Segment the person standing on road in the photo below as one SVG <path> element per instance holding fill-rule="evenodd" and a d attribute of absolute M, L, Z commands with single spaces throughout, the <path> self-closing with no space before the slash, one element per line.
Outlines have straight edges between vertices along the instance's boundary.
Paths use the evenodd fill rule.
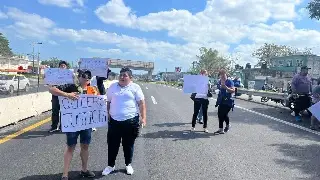
<path fill-rule="evenodd" d="M 119 78 L 119 83 L 114 83 L 108 88 L 107 93 L 107 108 L 109 115 L 108 132 L 107 136 L 108 146 L 108 166 L 103 170 L 102 175 L 107 175 L 111 173 L 115 170 L 115 163 L 121 141 L 122 143 L 124 153 L 126 170 L 127 174 L 131 175 L 134 171 L 131 165 L 133 156 L 134 148 L 134 143 L 139 134 L 140 123 L 139 122 L 139 118 L 141 118 L 142 127 L 146 125 L 146 108 L 144 95 L 141 88 L 138 84 L 132 82 L 132 71 L 128 68 L 121 68 Z"/>
<path fill-rule="evenodd" d="M 51 118 L 52 122 L 51 129 L 49 131 L 50 133 L 58 131 L 61 129 L 60 116 L 60 107 L 58 97 L 54 95 L 52 95 L 52 101 L 51 99 L 52 105 L 52 114 Z M 65 61 L 60 61 L 59 64 L 59 68 L 63 69 L 67 69 L 67 62 Z M 58 127 L 58 125 L 60 122 L 60 127 Z M 58 88 L 60 87 L 58 86 L 57 86 Z"/>
<path fill-rule="evenodd" d="M 224 134 L 224 133 L 229 131 L 230 127 L 230 122 L 228 114 L 230 111 L 234 106 L 234 100 L 231 95 L 235 92 L 234 84 L 232 80 L 227 77 L 227 72 L 224 70 L 220 70 L 219 74 L 220 78 L 220 80 L 218 83 L 219 95 L 218 93 L 217 101 L 215 107 L 219 107 L 218 108 L 219 130 L 214 133 L 219 134 Z M 226 122 L 226 126 L 224 130 L 223 128 L 223 123 Z"/>
<path fill-rule="evenodd" d="M 203 122 L 203 131 L 207 133 L 208 133 L 207 125 L 208 115 L 208 104 L 209 106 L 208 94 L 201 94 L 197 93 L 196 95 L 195 93 L 194 104 L 194 111 L 192 119 L 192 126 L 191 131 L 195 131 L 196 120 L 198 116 L 201 107 L 202 110 Z M 205 70 L 201 70 L 200 74 L 204 76 L 207 76 L 207 71 Z"/>
<path fill-rule="evenodd" d="M 301 122 L 302 120 L 300 114 L 301 111 L 306 110 L 311 106 L 311 101 L 310 94 L 312 91 L 312 83 L 311 79 L 308 75 L 308 70 L 311 69 L 306 66 L 302 66 L 304 67 L 301 67 L 301 72 L 295 75 L 292 80 L 291 85 L 291 86 L 293 97 L 295 97 L 294 106 L 294 110 L 296 121 Z M 309 115 L 311 115 L 311 114 L 308 110 Z"/>
<path fill-rule="evenodd" d="M 95 177 L 95 174 L 87 169 L 89 153 L 88 149 L 91 141 L 91 137 L 92 129 L 88 129 L 75 132 L 66 132 L 67 142 L 67 146 L 65 150 L 64 157 L 64 166 L 63 171 L 62 180 L 68 180 L 68 174 L 70 165 L 72 158 L 77 142 L 78 136 L 80 136 L 80 155 L 82 162 L 82 169 L 79 175 L 83 177 L 91 178 Z M 91 72 L 88 70 L 79 71 L 78 78 L 80 84 L 68 84 L 60 86 L 59 88 L 55 87 L 50 87 L 49 92 L 56 96 L 61 96 L 69 98 L 74 100 L 78 98 L 78 94 L 87 94 L 87 86 L 89 85 L 91 77 Z"/>

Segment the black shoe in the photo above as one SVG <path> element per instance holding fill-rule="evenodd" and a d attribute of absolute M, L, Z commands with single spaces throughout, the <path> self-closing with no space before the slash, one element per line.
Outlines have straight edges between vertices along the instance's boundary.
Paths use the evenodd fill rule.
<path fill-rule="evenodd" d="M 80 171 L 82 172 L 80 172 L 80 176 L 82 176 L 84 178 L 91 178 L 95 177 L 95 174 L 92 172 L 88 170 L 87 171 L 87 172 Z"/>
<path fill-rule="evenodd" d="M 226 126 L 224 130 L 225 133 L 229 131 L 230 129 L 230 125 L 228 126 Z"/>
<path fill-rule="evenodd" d="M 55 129 L 50 129 L 49 132 L 50 133 L 56 132 L 60 130 L 57 128 Z"/>

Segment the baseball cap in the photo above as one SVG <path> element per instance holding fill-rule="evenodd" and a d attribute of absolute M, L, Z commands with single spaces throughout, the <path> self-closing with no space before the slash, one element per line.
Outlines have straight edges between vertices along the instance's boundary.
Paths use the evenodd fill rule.
<path fill-rule="evenodd" d="M 59 63 L 59 67 L 63 64 L 65 64 L 67 67 L 67 62 L 65 61 L 60 61 Z"/>
<path fill-rule="evenodd" d="M 302 66 L 301 69 L 312 69 L 306 66 Z"/>

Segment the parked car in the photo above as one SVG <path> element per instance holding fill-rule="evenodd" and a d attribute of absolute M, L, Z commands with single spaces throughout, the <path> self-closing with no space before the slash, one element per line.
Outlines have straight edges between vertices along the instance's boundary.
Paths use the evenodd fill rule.
<path fill-rule="evenodd" d="M 22 75 L 18 75 L 14 74 L 15 75 L 7 74 L 0 74 L 0 92 L 5 92 L 9 94 L 11 94 L 15 93 L 13 92 L 18 90 L 18 86 L 19 88 L 19 90 L 29 91 L 30 86 L 30 82 L 29 79 Z"/>

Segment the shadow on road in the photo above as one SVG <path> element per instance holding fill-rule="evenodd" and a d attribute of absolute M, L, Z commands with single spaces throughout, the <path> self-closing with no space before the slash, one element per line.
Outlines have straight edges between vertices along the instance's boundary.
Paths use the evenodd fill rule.
<path fill-rule="evenodd" d="M 62 132 L 58 132 L 50 133 L 47 131 L 30 131 L 26 132 L 14 138 L 15 139 L 30 139 L 34 138 L 45 137 L 50 136 L 56 134 L 65 134 Z M 13 133 L 6 132 L 8 133 L 4 133 L 0 134 L 0 138 L 3 138 Z"/>
<path fill-rule="evenodd" d="M 162 123 L 160 124 L 155 124 L 152 126 L 163 127 L 170 127 L 183 126 L 188 124 L 192 124 L 190 123 Z"/>
<path fill-rule="evenodd" d="M 62 176 L 62 173 L 60 173 L 58 174 L 39 175 L 33 175 L 29 176 L 19 179 L 20 180 L 60 180 Z M 102 173 L 101 171 L 93 171 L 96 175 L 96 177 L 94 178 L 83 178 L 79 176 L 80 171 L 73 171 L 69 172 L 69 179 L 73 180 L 84 179 L 82 180 L 91 179 L 99 179 L 103 178 Z"/>
<path fill-rule="evenodd" d="M 157 139 L 173 139 L 173 141 L 186 140 L 202 138 L 211 138 L 209 137 L 216 135 L 213 133 L 205 133 L 202 131 L 196 131 L 192 132 L 188 130 L 180 131 L 171 131 L 165 130 L 163 131 L 153 132 L 144 134 L 142 135 L 144 138 Z"/>
<path fill-rule="evenodd" d="M 287 144 L 273 144 L 270 146 L 277 147 L 279 152 L 283 153 L 283 155 L 289 157 L 286 159 L 275 159 L 275 162 L 285 167 L 287 167 L 291 169 L 298 169 L 304 173 L 304 174 L 308 174 L 309 177 L 302 178 L 300 179 L 309 180 L 313 180 L 320 179 L 320 155 L 319 157 L 320 151 L 320 146 L 316 144 L 308 145 L 297 145 L 289 144 L 285 143 Z"/>

